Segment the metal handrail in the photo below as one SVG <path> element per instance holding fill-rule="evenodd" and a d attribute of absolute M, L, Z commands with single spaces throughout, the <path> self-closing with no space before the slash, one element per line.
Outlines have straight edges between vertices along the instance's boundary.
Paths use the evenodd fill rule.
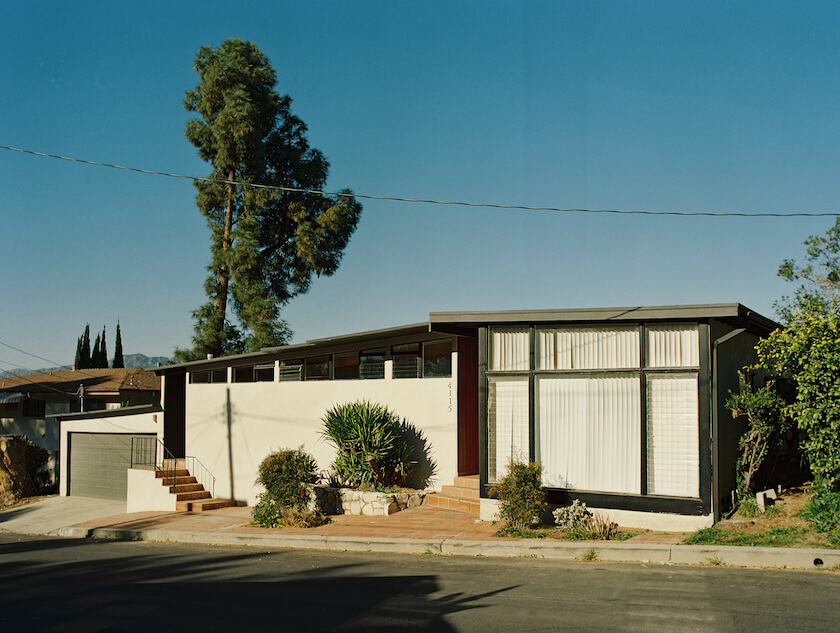
<path fill-rule="evenodd" d="M 215 477 L 195 456 L 188 456 L 177 458 L 170 452 L 158 437 L 133 437 L 131 443 L 131 467 L 139 466 L 152 467 L 170 486 L 174 486 L 178 470 L 187 469 L 205 489 L 210 491 L 211 497 L 215 497 Z"/>

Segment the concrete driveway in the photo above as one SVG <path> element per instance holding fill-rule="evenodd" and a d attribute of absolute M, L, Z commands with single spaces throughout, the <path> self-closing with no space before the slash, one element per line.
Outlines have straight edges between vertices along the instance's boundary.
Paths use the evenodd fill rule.
<path fill-rule="evenodd" d="M 123 514 L 126 510 L 126 502 L 78 497 L 66 497 L 54 496 L 37 501 L 0 511 L 0 531 L 5 531 L 29 534 L 58 535 L 60 528 L 101 518 Z"/>

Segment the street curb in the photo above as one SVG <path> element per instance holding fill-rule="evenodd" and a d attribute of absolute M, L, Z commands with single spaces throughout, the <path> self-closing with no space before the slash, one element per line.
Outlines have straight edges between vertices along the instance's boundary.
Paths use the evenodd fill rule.
<path fill-rule="evenodd" d="M 840 566 L 840 550 L 755 547 L 634 544 L 623 542 L 571 542 L 528 539 L 517 540 L 479 541 L 460 539 L 429 540 L 423 539 L 371 537 L 341 537 L 322 535 L 297 535 L 203 532 L 153 529 L 147 530 L 104 528 L 65 527 L 57 532 L 63 537 L 165 542 L 210 545 L 240 545 L 256 547 L 444 555 L 482 557 L 535 558 L 716 566 L 733 566 L 759 568 L 818 569 Z"/>

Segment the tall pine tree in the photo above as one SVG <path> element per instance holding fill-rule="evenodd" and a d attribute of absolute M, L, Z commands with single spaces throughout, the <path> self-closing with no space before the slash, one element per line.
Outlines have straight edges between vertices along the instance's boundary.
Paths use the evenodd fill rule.
<path fill-rule="evenodd" d="M 325 189 L 329 164 L 322 153 L 308 145 L 305 123 L 291 113 L 291 99 L 275 92 L 276 74 L 265 55 L 253 43 L 229 38 L 219 48 L 201 47 L 194 62 L 200 83 L 186 94 L 184 108 L 199 115 L 187 123 L 186 137 L 198 150 L 198 155 L 212 165 L 211 182 L 196 182 L 196 203 L 211 231 L 211 262 L 205 288 L 209 301 L 192 314 L 196 321 L 192 350 L 176 350 L 176 357 L 185 360 L 250 350 L 287 342 L 290 332 L 279 308 L 296 295 L 307 291 L 314 275 L 333 275 L 361 215 L 361 206 L 347 189 L 334 198 L 311 192 Z M 238 182 L 280 186 L 302 190 L 294 192 L 251 187 Z M 235 315 L 238 326 L 228 319 Z"/>

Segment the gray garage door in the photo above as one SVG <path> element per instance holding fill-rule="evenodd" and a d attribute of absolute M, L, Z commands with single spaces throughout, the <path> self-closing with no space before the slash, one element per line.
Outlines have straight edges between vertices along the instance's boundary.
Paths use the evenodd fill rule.
<path fill-rule="evenodd" d="M 136 437 L 155 438 L 153 434 L 69 433 L 69 495 L 116 500 L 127 500 L 127 470 L 131 464 L 131 439 Z"/>

